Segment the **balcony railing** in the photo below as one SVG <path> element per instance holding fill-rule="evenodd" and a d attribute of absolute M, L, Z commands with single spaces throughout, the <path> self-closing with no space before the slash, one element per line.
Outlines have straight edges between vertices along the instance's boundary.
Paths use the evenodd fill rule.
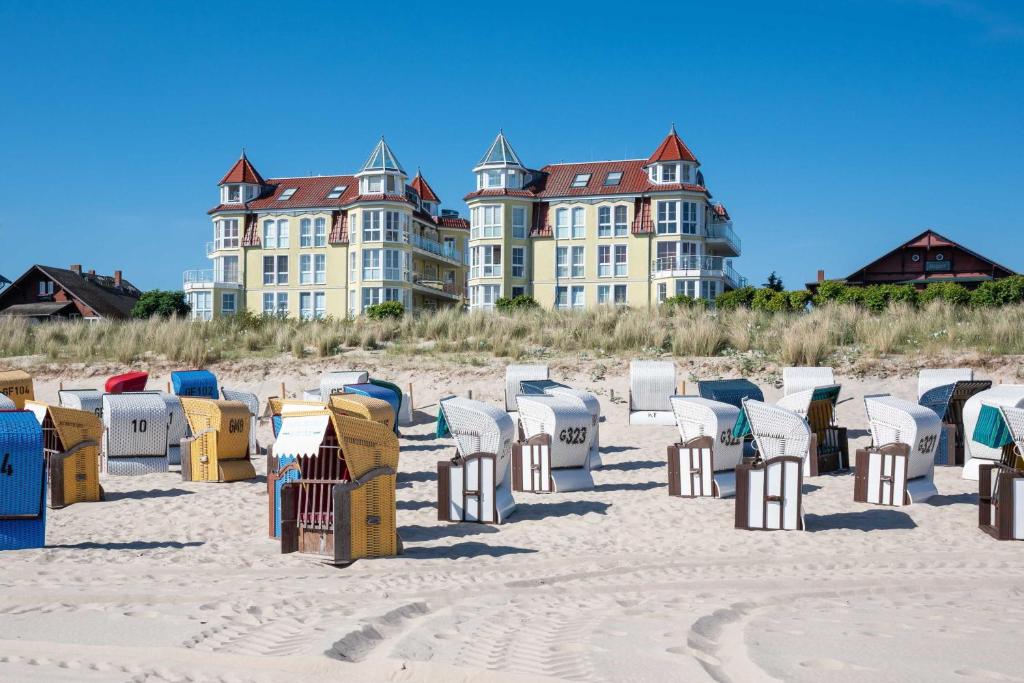
<path fill-rule="evenodd" d="M 241 285 L 239 273 L 235 271 L 230 271 L 224 274 L 213 269 L 186 270 L 183 275 L 183 285 L 188 286 L 206 285 L 209 286 L 226 286 L 237 287 Z"/>
<path fill-rule="evenodd" d="M 459 297 L 463 296 L 463 288 L 460 284 L 452 282 L 446 282 L 424 276 L 415 272 L 413 275 L 413 284 L 418 286 L 435 290 L 441 293 L 447 294 L 453 297 Z"/>
<path fill-rule="evenodd" d="M 408 235 L 408 242 L 415 247 L 439 256 L 461 262 L 461 253 L 451 245 L 442 243 L 410 232 Z"/>
<path fill-rule="evenodd" d="M 708 239 L 722 239 L 729 243 L 737 254 L 741 253 L 741 240 L 733 230 L 731 221 L 726 221 L 722 222 L 715 222 L 707 224 L 705 232 Z"/>
<path fill-rule="evenodd" d="M 739 275 L 732 266 L 729 260 L 719 256 L 707 256 L 686 255 L 656 259 L 652 263 L 652 270 L 655 277 L 664 276 L 721 276 L 727 279 L 735 287 L 743 287 L 747 280 Z"/>
<path fill-rule="evenodd" d="M 240 244 L 240 239 L 237 237 L 232 237 L 230 238 L 225 238 L 212 241 L 206 243 L 206 250 L 207 256 L 211 255 L 217 251 L 229 249 L 238 249 Z"/>

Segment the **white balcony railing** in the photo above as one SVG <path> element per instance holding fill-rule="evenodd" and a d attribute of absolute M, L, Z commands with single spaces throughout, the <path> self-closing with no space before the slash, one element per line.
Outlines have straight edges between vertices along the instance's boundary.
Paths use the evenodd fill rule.
<path fill-rule="evenodd" d="M 740 287 L 746 285 L 746 279 L 739 275 L 732 266 L 730 260 L 717 256 L 684 255 L 680 256 L 655 259 L 652 263 L 652 270 L 655 277 L 669 276 L 712 277 L 722 277 L 728 280 L 733 287 Z"/>
<path fill-rule="evenodd" d="M 741 241 L 733 229 L 731 220 L 721 222 L 713 222 L 706 225 L 705 233 L 706 239 L 724 240 L 731 246 L 737 255 L 741 253 Z"/>
<path fill-rule="evenodd" d="M 185 271 L 183 275 L 183 285 L 187 288 L 195 288 L 199 286 L 220 287 L 241 287 L 240 274 L 234 270 L 230 270 L 226 272 L 220 272 L 214 269 L 198 269 Z"/>

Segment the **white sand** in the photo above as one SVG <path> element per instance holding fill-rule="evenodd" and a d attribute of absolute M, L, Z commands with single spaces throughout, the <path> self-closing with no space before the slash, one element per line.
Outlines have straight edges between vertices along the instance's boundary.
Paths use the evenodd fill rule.
<path fill-rule="evenodd" d="M 498 361 L 460 367 L 428 361 L 413 370 L 378 353 L 368 361 L 382 377 L 414 383 L 419 424 L 403 431 L 398 518 L 406 555 L 332 569 L 303 554 L 282 555 L 268 535 L 265 481 L 225 484 L 182 483 L 178 474 L 103 479 L 109 500 L 49 512 L 46 549 L 0 553 L 0 681 L 71 681 L 428 680 L 465 681 L 562 679 L 581 680 L 853 681 L 1024 680 L 1020 642 L 1024 620 L 1022 544 L 995 541 L 977 528 L 976 483 L 960 480 L 958 468 L 937 469 L 938 496 L 926 503 L 894 510 L 852 502 L 853 474 L 815 478 L 806 487 L 807 532 L 747 532 L 733 529 L 733 500 L 682 500 L 667 496 L 665 448 L 677 435 L 673 427 L 627 427 L 625 402 L 611 403 L 608 390 L 626 398 L 625 362 L 553 363 L 553 376 L 600 395 L 607 420 L 600 428 L 604 468 L 595 473 L 595 491 L 548 495 L 518 494 L 518 511 L 501 527 L 436 522 L 436 463 L 454 450 L 448 441 L 432 438 L 437 397 L 472 389 L 476 398 L 501 402 L 503 367 Z M 214 368 L 223 384 L 274 394 L 282 378 L 292 392 L 310 385 L 327 364 L 256 361 Z M 886 391 L 914 399 L 916 379 L 842 378 L 845 398 L 839 419 L 851 429 L 851 447 L 868 442 L 861 396 Z M 91 379 L 70 381 L 84 370 L 66 367 L 58 374 L 67 386 L 98 386 L 115 368 L 95 368 Z M 56 401 L 57 373 L 36 380 L 40 399 Z M 780 391 L 766 386 L 769 400 Z"/>

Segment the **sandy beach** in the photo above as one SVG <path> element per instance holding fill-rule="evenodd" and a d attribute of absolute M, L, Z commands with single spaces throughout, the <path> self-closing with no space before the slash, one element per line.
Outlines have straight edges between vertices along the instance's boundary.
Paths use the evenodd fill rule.
<path fill-rule="evenodd" d="M 283 380 L 291 394 L 316 383 L 321 371 L 357 366 L 402 385 L 413 383 L 416 424 L 402 430 L 397 516 L 405 555 L 332 568 L 301 554 L 282 555 L 267 534 L 265 480 L 228 484 L 183 483 L 177 473 L 102 479 L 108 500 L 49 512 L 46 549 L 0 553 L 0 681 L 44 681 L 528 680 L 847 681 L 1024 680 L 1018 644 L 1023 623 L 1021 545 L 993 540 L 977 528 L 977 483 L 961 480 L 959 468 L 937 468 L 938 497 L 896 510 L 852 502 L 853 474 L 819 476 L 805 483 L 806 532 L 747 532 L 733 529 L 733 500 L 671 498 L 667 495 L 666 446 L 678 437 L 674 427 L 630 427 L 627 423 L 627 361 L 550 359 L 552 377 L 597 394 L 602 402 L 601 449 L 604 462 L 593 491 L 547 495 L 517 494 L 518 509 L 506 525 L 440 524 L 436 511 L 436 462 L 453 454 L 451 440 L 433 438 L 438 397 L 472 391 L 474 398 L 501 404 L 505 363 L 492 359 L 459 365 L 366 353 L 330 363 L 257 360 L 213 366 L 222 385 L 274 396 Z M 882 392 L 915 400 L 916 367 L 904 361 L 853 376 L 837 369 L 843 391 L 838 420 L 850 429 L 851 449 L 869 443 L 862 396 Z M 48 366 L 35 370 L 37 399 L 55 402 L 59 381 L 66 387 L 97 387 L 120 366 L 88 368 Z M 680 380 L 718 377 L 716 360 L 680 360 Z M 997 367 L 977 368 L 981 377 L 1014 382 L 1012 358 Z M 775 373 L 754 376 L 769 401 L 780 396 Z M 163 387 L 170 368 L 154 371 L 150 387 Z M 265 422 L 258 433 L 262 444 L 272 439 Z"/>

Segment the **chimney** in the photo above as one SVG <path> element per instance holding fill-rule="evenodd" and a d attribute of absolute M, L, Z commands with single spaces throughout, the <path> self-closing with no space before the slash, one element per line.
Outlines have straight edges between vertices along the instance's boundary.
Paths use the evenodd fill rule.
<path fill-rule="evenodd" d="M 122 270 L 114 270 L 114 287 L 120 287 L 122 283 Z"/>
<path fill-rule="evenodd" d="M 825 272 L 822 268 L 817 271 L 817 282 L 822 284 L 825 280 Z"/>
<path fill-rule="evenodd" d="M 80 276 L 82 272 L 82 268 L 81 264 L 73 264 L 69 267 L 71 271 Z"/>

